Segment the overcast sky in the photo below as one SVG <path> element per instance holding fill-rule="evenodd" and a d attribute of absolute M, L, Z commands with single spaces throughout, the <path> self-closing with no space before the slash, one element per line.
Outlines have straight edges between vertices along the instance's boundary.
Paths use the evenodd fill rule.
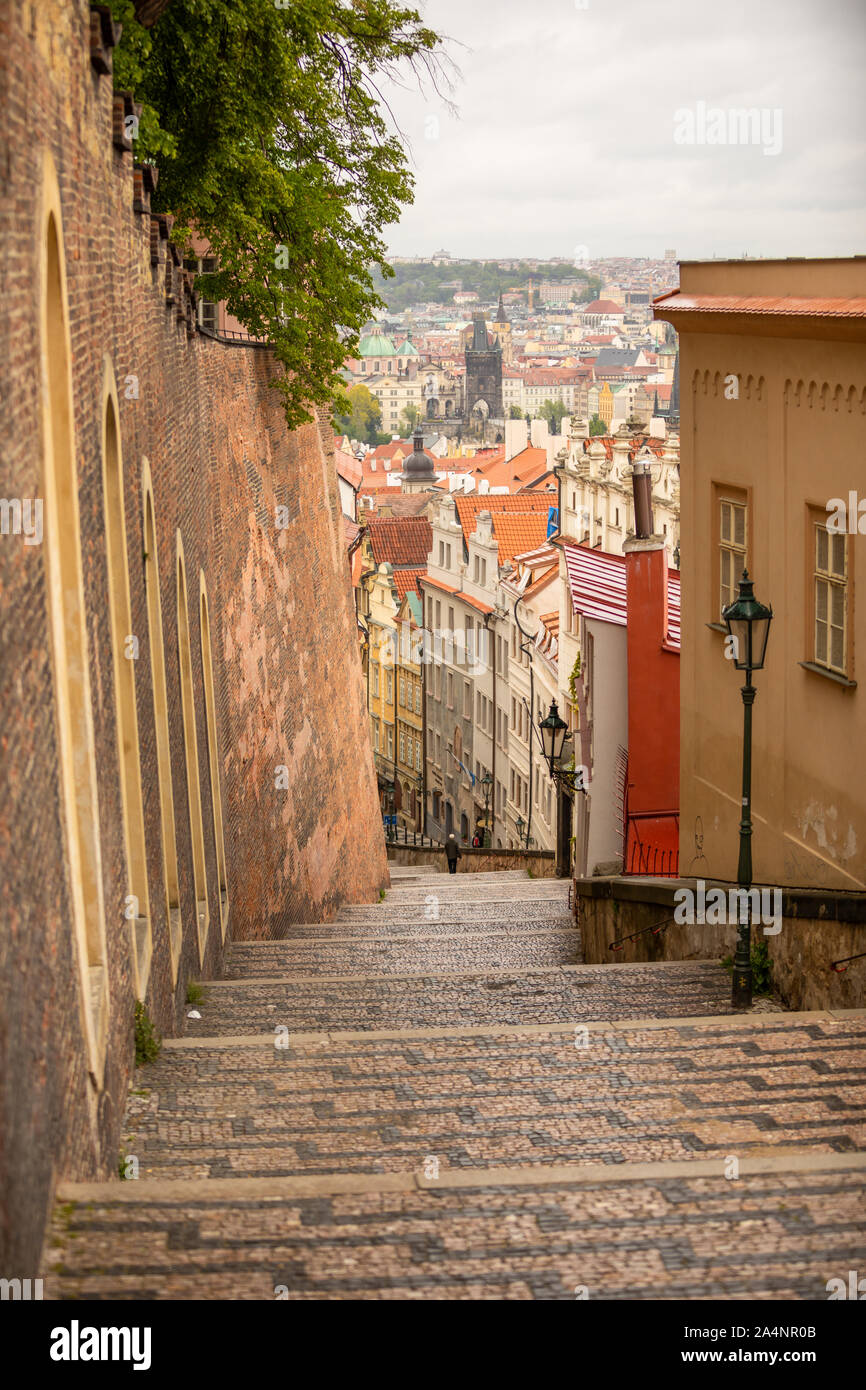
<path fill-rule="evenodd" d="M 410 145 L 417 200 L 386 236 L 392 255 L 430 254 L 441 247 L 460 256 L 660 256 L 670 247 L 683 259 L 723 255 L 851 255 L 866 250 L 866 0 L 508 0 L 419 0 L 427 22 L 454 41 L 449 50 L 462 71 L 454 92 L 455 117 L 431 90 L 388 88 L 389 102 Z M 757 145 L 676 143 L 688 137 L 701 129 L 700 102 L 706 111 L 755 107 L 765 112 L 765 131 Z"/>

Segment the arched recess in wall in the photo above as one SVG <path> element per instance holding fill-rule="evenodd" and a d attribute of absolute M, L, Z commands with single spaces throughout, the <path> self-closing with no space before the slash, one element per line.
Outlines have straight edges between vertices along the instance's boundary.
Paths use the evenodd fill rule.
<path fill-rule="evenodd" d="M 198 758 L 193 679 L 189 627 L 185 563 L 182 537 L 179 529 L 177 535 L 177 596 L 178 650 L 186 771 L 196 906 L 199 961 L 203 961 L 209 923 L 209 914 Z"/>
<path fill-rule="evenodd" d="M 158 559 L 152 479 L 148 460 L 144 459 L 142 465 L 144 567 L 157 756 L 157 771 L 160 801 L 161 831 L 165 888 L 168 917 L 172 983 L 176 984 L 182 949 L 182 922 L 179 887 L 175 812 L 174 807 L 169 724 Z"/>
<path fill-rule="evenodd" d="M 94 739 L 82 571 L 68 308 L 59 188 L 53 162 L 46 156 L 43 177 L 43 211 L 40 256 L 42 426 L 43 430 L 44 555 L 51 642 L 59 758 L 59 793 L 69 873 L 68 885 L 80 979 L 81 1021 L 88 1051 L 91 1078 L 103 1085 L 109 1006 L 109 991 Z"/>
<path fill-rule="evenodd" d="M 116 384 L 110 361 L 106 356 L 102 391 L 102 445 L 105 527 L 110 621 L 112 644 L 119 771 L 127 874 L 124 916 L 128 924 L 136 994 L 141 1001 L 145 998 L 152 955 L 152 935 L 147 873 L 147 861 L 135 686 L 135 674 L 139 641 L 133 632 L 127 555 L 122 457 Z"/>
<path fill-rule="evenodd" d="M 221 934 L 225 937 L 228 904 L 223 821 L 219 767 L 219 753 L 208 603 L 204 571 L 200 570 L 200 621 L 203 682 L 210 777 L 212 792 L 213 818 L 220 904 Z"/>

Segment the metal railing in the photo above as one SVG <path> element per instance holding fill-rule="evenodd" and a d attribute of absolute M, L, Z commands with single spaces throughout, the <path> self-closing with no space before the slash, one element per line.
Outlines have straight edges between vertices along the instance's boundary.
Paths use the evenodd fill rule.
<path fill-rule="evenodd" d="M 408 829 L 404 826 L 384 826 L 386 842 L 390 844 L 403 844 L 419 847 L 442 848 L 441 842 L 434 840 L 422 832 Z"/>
<path fill-rule="evenodd" d="M 678 862 L 678 849 L 674 848 L 665 849 L 636 842 L 632 844 L 628 863 L 625 869 L 625 874 L 675 878 L 679 876 Z"/>

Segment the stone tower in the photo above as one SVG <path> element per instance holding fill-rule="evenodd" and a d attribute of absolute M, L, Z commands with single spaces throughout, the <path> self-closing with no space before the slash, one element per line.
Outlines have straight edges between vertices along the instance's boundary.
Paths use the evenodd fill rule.
<path fill-rule="evenodd" d="M 479 311 L 473 314 L 473 333 L 471 341 L 465 352 L 466 370 L 465 381 L 464 418 L 468 428 L 472 428 L 480 422 L 475 410 L 480 409 L 481 414 L 486 420 L 502 421 L 504 417 L 502 389 L 502 349 L 498 336 L 490 340 L 484 313 Z"/>
<path fill-rule="evenodd" d="M 503 365 L 510 365 L 513 360 L 512 325 L 505 311 L 502 295 L 500 292 L 496 318 L 491 327 L 498 338 L 502 349 L 502 357 Z"/>

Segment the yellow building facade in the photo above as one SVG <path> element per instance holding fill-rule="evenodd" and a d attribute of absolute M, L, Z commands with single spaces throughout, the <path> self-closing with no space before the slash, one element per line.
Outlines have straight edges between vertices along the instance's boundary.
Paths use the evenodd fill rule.
<path fill-rule="evenodd" d="M 866 504 L 866 435 L 866 258 L 684 263 L 679 290 L 655 302 L 655 316 L 672 322 L 680 336 L 682 598 L 680 872 L 732 881 L 737 875 L 743 740 L 742 676 L 727 659 L 721 607 L 735 597 L 742 569 L 747 566 L 758 599 L 774 608 L 764 669 L 754 674 L 752 797 L 754 882 L 764 884 L 866 891 L 866 596 L 856 597 L 866 575 Z"/>

